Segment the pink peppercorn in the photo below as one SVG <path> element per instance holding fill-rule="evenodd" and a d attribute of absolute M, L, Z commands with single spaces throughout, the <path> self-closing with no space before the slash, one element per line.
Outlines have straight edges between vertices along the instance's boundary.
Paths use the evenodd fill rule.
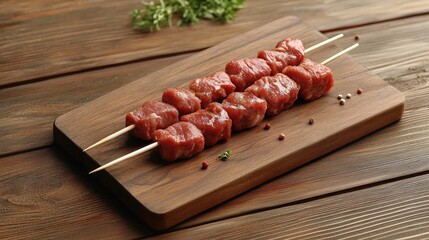
<path fill-rule="evenodd" d="M 266 123 L 264 127 L 264 130 L 269 130 L 270 128 L 270 123 Z"/>
<path fill-rule="evenodd" d="M 357 94 L 361 94 L 362 93 L 362 89 L 360 88 L 357 89 Z"/>
<path fill-rule="evenodd" d="M 201 169 L 207 169 L 209 165 L 208 163 L 204 161 L 203 163 L 202 161 Z"/>

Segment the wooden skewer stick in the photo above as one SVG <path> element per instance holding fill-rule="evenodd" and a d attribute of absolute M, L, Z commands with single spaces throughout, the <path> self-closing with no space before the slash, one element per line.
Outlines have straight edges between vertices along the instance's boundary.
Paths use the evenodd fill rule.
<path fill-rule="evenodd" d="M 359 43 L 357 43 L 343 50 L 327 59 L 320 63 L 323 65 L 324 65 L 330 62 L 340 56 L 350 51 L 359 46 Z"/>
<path fill-rule="evenodd" d="M 101 166 L 94 170 L 88 173 L 91 174 L 97 172 L 111 166 L 121 162 L 125 160 L 133 157 L 150 150 L 154 148 L 158 147 L 159 144 L 156 142 L 153 143 L 148 145 L 144 147 L 125 155 L 106 164 L 102 166 Z"/>
<path fill-rule="evenodd" d="M 135 128 L 135 126 L 134 124 L 126 127 L 102 139 L 85 149 L 82 151 L 84 152 L 110 140 L 115 138 Z M 307 53 L 325 45 L 338 39 L 343 37 L 344 35 L 345 34 L 340 34 L 310 47 L 305 50 L 305 53 Z"/>
<path fill-rule="evenodd" d="M 136 125 L 132 124 L 104 138 L 97 142 L 82 151 L 84 152 L 101 144 L 117 137 L 135 128 L 135 126 Z"/>
<path fill-rule="evenodd" d="M 119 158 L 112 161 L 88 173 L 91 174 L 116 164 L 125 160 L 133 157 L 150 150 L 154 148 L 158 147 L 159 144 L 156 142 L 142 148 L 132 152 Z M 355 48 L 359 46 L 359 44 L 357 43 L 353 45 L 336 54 L 322 62 L 321 64 L 324 65 L 329 62 L 350 51 Z"/>
<path fill-rule="evenodd" d="M 345 35 L 343 34 L 339 34 L 335 36 L 324 41 L 310 47 L 304 50 L 306 51 L 303 52 L 307 53 L 314 50 L 318 48 L 334 41 L 338 39 L 343 37 Z"/>

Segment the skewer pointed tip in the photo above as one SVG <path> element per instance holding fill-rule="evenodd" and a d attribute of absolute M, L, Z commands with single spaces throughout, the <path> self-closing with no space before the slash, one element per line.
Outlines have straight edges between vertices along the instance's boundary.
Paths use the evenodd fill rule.
<path fill-rule="evenodd" d="M 90 146 L 85 149 L 84 149 L 81 151 L 85 152 L 89 150 L 95 146 L 94 144 Z"/>
<path fill-rule="evenodd" d="M 88 173 L 89 175 L 94 173 L 98 171 L 99 171 L 98 168 L 94 170 L 93 170 Z"/>
<path fill-rule="evenodd" d="M 137 150 L 127 154 L 108 163 L 102 166 L 101 166 L 94 170 L 88 173 L 91 174 L 107 168 L 123 161 L 133 157 L 150 150 L 154 148 L 158 147 L 159 144 L 156 142 L 153 143 L 148 145 Z"/>
<path fill-rule="evenodd" d="M 130 131 L 136 127 L 134 126 L 136 125 L 132 124 L 106 137 L 102 139 L 90 146 L 83 150 L 83 152 L 85 152 L 101 144 L 111 140 L 112 139 L 116 138 L 116 137 L 125 133 L 129 131 Z"/>

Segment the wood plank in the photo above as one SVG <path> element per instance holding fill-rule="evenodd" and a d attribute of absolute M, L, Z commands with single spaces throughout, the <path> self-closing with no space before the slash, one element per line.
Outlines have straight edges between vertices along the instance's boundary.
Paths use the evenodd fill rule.
<path fill-rule="evenodd" d="M 429 15 L 416 17 L 403 20 L 387 22 L 356 28 L 329 33 L 328 36 L 333 36 L 340 33 L 344 33 L 345 37 L 336 42 L 342 46 L 348 46 L 357 34 L 361 46 L 352 52 L 351 54 L 356 61 L 364 65 L 373 73 L 379 76 L 398 89 L 403 92 L 419 88 L 424 86 L 428 86 L 429 76 L 429 58 L 427 54 L 429 50 L 429 37 L 422 29 L 429 29 Z"/>
<path fill-rule="evenodd" d="M 180 56 L 158 60 L 145 61 L 116 67 L 85 72 L 68 76 L 51 79 L 45 83 L 41 82 L 0 90 L 0 129 L 0 155 L 46 146 L 52 142 L 51 126 L 55 118 L 98 97 L 152 72 L 190 55 Z M 429 29 L 429 16 L 416 17 L 358 28 L 345 31 L 347 37 L 337 43 L 345 48 L 352 42 L 355 34 L 359 34 L 362 45 L 351 53 L 354 59 L 365 66 L 373 73 L 384 79 L 402 91 L 409 90 L 423 86 L 428 83 L 429 65 L 424 53 L 429 51 L 429 37 L 422 29 Z M 388 30 L 383 26 L 388 26 Z"/>
<path fill-rule="evenodd" d="M 407 179 L 348 193 L 338 195 L 304 203 L 248 215 L 217 222 L 158 236 L 152 239 L 294 239 L 421 239 L 429 238 L 429 180 L 429 174 Z"/>
<path fill-rule="evenodd" d="M 257 185 L 303 164 L 400 119 L 403 113 L 404 103 L 403 95 L 397 90 L 356 63 L 348 56 L 343 55 L 339 60 L 329 63 L 336 77 L 336 84 L 328 95 L 310 103 L 300 105 L 269 120 L 272 126 L 270 131 L 265 131 L 258 127 L 238 133 L 226 143 L 216 145 L 189 159 L 176 164 L 168 164 L 153 152 L 140 155 L 126 164 L 119 164 L 98 175 L 104 186 L 112 190 L 127 205 L 149 225 L 156 229 L 166 229 L 194 215 Z M 124 113 L 140 106 L 141 102 L 161 97 L 163 91 L 168 87 L 187 87 L 190 80 L 224 68 L 226 62 L 238 57 L 252 57 L 261 49 L 269 49 L 285 36 L 300 38 L 308 47 L 325 39 L 321 34 L 295 17 L 287 17 L 268 24 L 169 66 L 168 71 L 160 70 L 127 85 L 58 118 L 54 124 L 54 140 L 77 160 L 86 165 L 88 171 L 126 154 L 137 148 L 141 148 L 144 144 L 130 144 L 128 137 L 123 137 L 85 153 L 81 151 L 93 143 L 124 126 Z M 355 91 L 359 87 L 367 90 L 365 94 L 357 95 L 343 107 L 338 104 L 337 95 L 346 91 Z M 332 46 L 317 50 L 317 56 L 311 53 L 306 55 L 316 61 L 320 61 L 341 51 L 337 48 Z M 216 156 L 230 148 L 234 153 L 234 159 L 225 163 L 218 160 Z M 209 161 L 211 167 L 205 171 L 200 170 L 201 161 Z M 315 118 L 318 123 L 310 127 L 303 118 Z M 276 138 L 279 132 L 287 132 L 287 138 L 281 142 Z M 148 83 L 154 79 L 162 79 L 157 85 L 147 89 Z M 266 153 L 262 160 L 260 156 L 262 152 Z M 338 118 L 338 113 L 344 117 Z"/>
<path fill-rule="evenodd" d="M 299 0 L 278 2 L 274 0 L 266 1 L 248 0 L 246 8 L 239 12 L 237 20 L 227 26 L 203 22 L 192 27 L 164 29 L 162 32 L 154 34 L 139 34 L 130 28 L 128 13 L 131 9 L 141 6 L 138 0 L 121 1 L 105 0 L 92 1 L 86 0 L 77 2 L 72 0 L 60 1 L 41 0 L 37 1 L 28 0 L 17 2 L 10 0 L 0 2 L 0 69 L 0 87 L 5 87 L 45 78 L 49 76 L 67 73 L 158 56 L 207 48 L 230 38 L 287 15 L 295 15 L 307 21 L 312 25 L 323 31 L 424 13 L 428 12 L 429 6 L 426 0 L 409 1 L 403 0 L 376 2 L 369 0 L 361 1 L 357 4 L 351 0 L 343 1 Z M 176 40 L 180 35 L 180 41 Z"/>
<path fill-rule="evenodd" d="M 192 226 L 249 213 L 263 209 L 269 209 L 299 201 L 347 189 L 429 170 L 429 140 L 429 124 L 426 119 L 429 113 L 425 100 L 429 93 L 429 85 L 420 89 L 405 93 L 406 103 L 406 109 L 402 120 L 396 123 L 317 160 L 288 174 L 284 175 L 220 205 L 180 225 L 180 228 Z"/>
<path fill-rule="evenodd" d="M 373 72 L 388 79 L 391 84 L 404 92 L 406 100 L 404 117 L 399 123 L 395 124 L 321 159 L 323 163 L 315 162 L 293 173 L 291 178 L 301 182 L 290 181 L 288 175 L 251 191 L 196 218 L 186 222 L 186 226 L 199 224 L 225 218 L 225 216 L 234 216 L 264 208 L 268 208 L 285 204 L 302 199 L 300 194 L 293 191 L 303 189 L 308 198 L 331 192 L 331 187 L 337 191 L 406 174 L 400 167 L 395 166 L 397 161 L 409 161 L 413 164 L 412 168 L 417 172 L 427 170 L 429 163 L 426 156 L 429 155 L 427 141 L 429 128 L 425 116 L 429 115 L 426 98 L 429 94 L 429 57 L 425 54 L 429 49 L 429 37 L 422 29 L 429 28 L 428 16 L 409 19 L 379 24 L 343 31 L 346 36 L 339 44 L 348 46 L 356 34 L 359 34 L 361 46 L 351 53 L 356 60 L 367 66 Z M 347 166 L 347 171 L 338 176 L 338 173 L 345 171 L 336 168 L 336 159 L 340 159 Z M 345 176 L 350 169 L 361 169 L 361 173 L 356 175 L 356 179 L 352 181 L 353 176 Z M 318 169 L 324 169 L 318 173 L 323 180 L 319 186 L 312 175 Z M 377 166 L 388 167 L 381 171 L 376 170 Z M 309 183 L 315 184 L 315 188 L 307 189 Z M 343 181 L 341 188 L 336 180 Z M 363 153 L 366 161 L 360 160 Z M 366 170 L 364 166 L 373 166 Z M 286 191 L 278 191 L 284 187 Z M 379 175 L 373 175 L 375 171 Z"/>
<path fill-rule="evenodd" d="M 323 158 L 293 173 L 283 176 L 268 184 L 247 193 L 227 204 L 211 210 L 183 225 L 188 226 L 211 219 L 223 219 L 236 214 L 220 216 L 226 213 L 218 210 L 226 207 L 230 210 L 237 208 L 234 212 L 239 214 L 251 212 L 247 209 L 260 209 L 253 206 L 264 203 L 261 207 L 270 206 L 298 201 L 313 196 L 317 189 L 322 189 L 319 195 L 342 190 L 333 188 L 333 184 L 339 181 L 345 182 L 351 187 L 397 176 L 391 174 L 400 169 L 404 175 L 427 170 L 427 158 L 429 146 L 427 139 L 429 128 L 427 122 L 428 111 L 426 98 L 429 94 L 427 87 L 428 56 L 419 55 L 420 52 L 428 52 L 427 45 L 421 46 L 421 42 L 429 41 L 421 29 L 427 29 L 427 20 L 423 17 L 409 19 L 394 21 L 395 25 L 384 27 L 386 23 L 358 29 L 362 45 L 352 53 L 354 59 L 366 65 L 381 76 L 387 76 L 395 70 L 398 82 L 390 82 L 406 93 L 406 109 L 403 120 L 396 124 L 382 130 L 336 152 L 334 157 Z M 17 210 L 13 205 L 0 204 L 0 213 L 13 212 L 0 230 L 0 236 L 10 236 L 5 233 L 13 233 L 17 236 L 23 235 L 35 238 L 54 236 L 74 236 L 81 237 L 80 232 L 87 236 L 91 234 L 109 234 L 123 238 L 132 238 L 146 236 L 144 230 L 136 230 L 133 226 L 137 225 L 142 228 L 138 223 L 131 223 L 121 219 L 133 217 L 122 205 L 118 206 L 111 202 L 113 196 L 105 195 L 95 188 L 86 196 L 69 199 L 72 203 L 67 202 L 69 195 L 49 196 L 43 207 L 31 206 Z M 0 159 L 1 164 L 17 170 L 15 175 L 3 171 L 5 167 L 0 168 L 0 182 L 4 182 L 7 174 L 9 179 L 4 186 L 9 186 L 0 194 L 3 200 L 16 195 L 15 191 L 20 188 L 13 183 L 31 186 L 31 177 L 24 181 L 15 181 L 16 177 L 25 180 L 24 175 L 40 174 L 38 168 L 46 165 L 46 179 L 57 179 L 63 183 L 61 193 L 80 191 L 92 184 L 80 170 L 70 171 L 55 170 L 64 168 L 64 161 L 69 161 L 67 157 L 43 152 L 39 154 L 30 153 L 13 156 L 13 160 L 7 161 L 10 157 Z M 49 106 L 59 116 L 62 112 L 61 108 L 57 108 L 47 95 L 43 95 L 44 88 L 38 88 L 38 82 L 24 92 L 34 92 L 34 96 L 26 100 L 28 102 L 33 100 L 42 101 L 40 106 Z M 97 217 L 108 211 L 108 216 L 90 218 L 84 222 L 89 224 L 76 223 L 65 227 L 61 222 L 74 216 L 85 214 L 78 209 L 98 209 L 93 212 Z M 21 199 L 32 199 L 47 191 L 47 185 L 40 184 L 37 188 L 29 188 L 24 192 L 20 192 Z M 83 97 L 65 97 L 71 100 L 70 106 L 77 106 Z M 311 175 L 312 169 L 305 173 L 305 169 L 312 167 L 330 171 L 322 171 L 317 175 Z M 337 168 L 335 163 L 343 161 L 346 156 L 348 168 Z M 94 83 L 94 88 L 103 88 L 102 80 L 107 82 L 106 78 Z M 361 157 L 359 147 L 368 148 L 363 156 L 374 156 L 365 158 Z M 20 111 L 32 108 L 22 100 Z M 79 176 L 65 182 L 69 174 L 75 174 Z M 402 46 L 412 46 L 417 41 L 419 48 L 411 47 L 403 49 Z M 67 211 L 69 205 L 77 206 L 75 211 Z M 368 34 L 364 37 L 366 29 L 378 34 Z M 239 209 L 239 205 L 249 205 L 252 207 Z M 107 203 L 108 210 L 98 210 Z M 405 65 L 393 64 L 402 59 Z M 46 217 L 29 218 L 33 214 Z M 273 194 L 274 198 L 265 198 L 267 194 Z M 276 198 L 274 204 L 264 204 Z M 383 51 L 383 57 L 379 57 L 378 50 Z M 79 94 L 79 92 L 70 90 L 70 94 Z M 382 157 L 376 157 L 383 148 Z M 35 131 L 30 125 L 27 131 Z M 280 204 L 277 200 L 283 198 L 285 199 Z M 91 226 L 92 232 L 88 231 L 87 226 Z M 90 74 L 85 79 L 90 82 Z M 94 194 L 101 197 L 90 198 Z M 47 215 L 46 211 L 56 213 Z M 50 136 L 41 136 L 40 140 Z M 340 173 L 340 177 L 336 177 L 335 173 Z M 83 85 L 83 80 L 76 83 Z M 377 67 L 372 69 L 373 62 Z M 21 228 L 25 222 L 27 227 Z M 354 36 L 351 31 L 348 36 Z M 372 64 L 366 64 L 367 59 Z M 9 104 L 15 104 L 12 99 Z M 406 52 L 397 51 L 398 48 Z M 249 201 L 253 197 L 256 201 Z M 218 212 L 213 215 L 209 212 Z M 71 164 L 66 165 L 73 168 Z"/>
<path fill-rule="evenodd" d="M 102 190 L 102 188 L 93 182 L 89 176 L 78 169 L 60 149 L 50 148 L 16 155 L 0 159 L 1 166 L 0 171 L 0 211 L 1 215 L 0 228 L 0 235 L 2 239 L 20 238 L 35 239 L 57 239 L 61 238 L 86 239 L 90 238 L 94 239 L 109 238 L 134 239 L 153 232 L 139 222 L 136 217 L 123 209 L 124 208 L 114 196 Z"/>
<path fill-rule="evenodd" d="M 77 238 L 89 237 L 98 238 L 111 236 L 124 239 L 139 238 L 155 234 L 143 224 L 112 195 L 102 190 L 101 186 L 78 167 L 56 147 L 0 158 L 0 184 L 5 187 L 0 188 L 0 211 L 4 220 L 0 222 L 0 236 L 9 237 L 25 236 L 29 238 L 60 238 L 64 237 Z M 354 187 L 429 170 L 428 158 L 429 150 L 429 141 L 427 141 L 429 130 L 427 119 L 429 109 L 425 100 L 429 93 L 429 86 L 418 90 L 406 92 L 406 109 L 404 117 L 400 122 L 375 133 L 359 141 L 293 172 L 282 176 L 196 217 L 180 225 L 176 229 L 197 225 L 273 208 Z M 338 186 L 339 181 L 344 184 Z"/>
<path fill-rule="evenodd" d="M 0 155 L 10 154 L 16 152 L 47 146 L 52 144 L 52 124 L 55 118 L 69 111 L 150 73 L 160 69 L 188 56 L 187 54 L 177 56 L 140 62 L 66 76 L 53 79 L 46 81 L 9 88 L 0 90 L 0 124 L 2 127 L 0 129 Z"/>

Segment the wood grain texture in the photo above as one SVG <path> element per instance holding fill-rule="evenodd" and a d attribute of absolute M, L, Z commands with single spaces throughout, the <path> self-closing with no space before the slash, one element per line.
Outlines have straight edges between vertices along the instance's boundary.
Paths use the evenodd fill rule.
<path fill-rule="evenodd" d="M 387 127 L 349 145 L 300 168 L 259 186 L 204 213 L 179 225 L 179 228 L 194 226 L 223 219 L 259 211 L 263 209 L 269 209 L 303 200 L 373 183 L 429 170 L 429 140 L 429 124 L 427 120 L 429 109 L 425 100 L 429 93 L 429 87 L 425 87 L 405 93 L 406 103 L 406 110 L 401 121 L 391 126 Z"/>
<path fill-rule="evenodd" d="M 99 185 L 92 183 L 91 178 L 77 168 L 60 149 L 49 148 L 16 155 L 0 159 L 1 166 L 0 171 L 0 235 L 2 239 L 99 239 L 103 238 L 118 239 L 135 239 L 153 233 L 148 227 L 142 224 L 132 215 L 120 209 L 124 208 L 115 197 L 104 191 Z"/>
<path fill-rule="evenodd" d="M 359 35 L 361 46 L 351 53 L 355 60 L 367 66 L 373 72 L 380 76 L 387 78 L 388 82 L 404 92 L 406 101 L 404 117 L 401 121 L 329 155 L 305 167 L 257 188 L 209 211 L 196 218 L 186 222 L 182 225 L 189 226 L 226 218 L 224 216 L 236 216 L 266 208 L 271 208 L 303 199 L 302 194 L 308 198 L 341 190 L 412 173 L 428 170 L 429 164 L 429 145 L 427 140 L 429 135 L 429 125 L 427 121 L 429 114 L 427 100 L 429 93 L 429 58 L 426 54 L 429 50 L 429 36 L 422 29 L 429 28 L 428 15 L 404 20 L 372 25 L 343 31 L 346 36 L 338 43 L 343 46 L 349 45 L 354 38 L 355 34 Z M 337 168 L 339 162 L 343 162 L 342 170 Z M 411 165 L 399 167 L 405 161 Z M 315 179 L 315 173 L 320 177 L 320 181 Z"/>
<path fill-rule="evenodd" d="M 161 68 L 190 55 L 186 54 L 159 60 L 151 60 L 104 69 L 85 72 L 64 77 L 60 77 L 49 80 L 6 89 L 0 90 L 0 141 L 0 155 L 8 154 L 49 145 L 52 141 L 51 127 L 55 118 L 102 95 L 153 71 Z M 359 34 L 361 46 L 350 53 L 356 61 L 364 65 L 373 73 L 384 79 L 402 91 L 410 90 L 427 85 L 429 78 L 429 60 L 425 53 L 429 51 L 429 35 L 420 29 L 429 29 L 429 16 L 422 16 L 367 26 L 343 31 L 347 36 L 336 43 L 346 48 L 353 41 L 355 34 Z M 335 32 L 328 35 L 338 34 Z"/>
<path fill-rule="evenodd" d="M 236 21 L 226 26 L 204 22 L 191 27 L 165 29 L 161 32 L 153 34 L 141 34 L 132 30 L 129 21 L 128 13 L 131 9 L 141 6 L 138 0 L 118 1 L 111 0 L 57 1 L 43 0 L 35 1 L 29 0 L 17 2 L 10 0 L 0 2 L 0 72 L 0 87 L 5 87 L 36 79 L 98 67 L 121 63 L 158 56 L 207 48 L 239 34 L 250 30 L 269 22 L 287 15 L 295 15 L 307 21 L 320 30 L 329 30 L 347 27 L 428 12 L 429 8 L 426 0 L 411 1 L 403 0 L 376 2 L 371 0 L 359 1 L 326 1 L 322 0 L 266 1 L 248 0 L 246 8 L 240 11 Z"/>
<path fill-rule="evenodd" d="M 0 188 L 0 211 L 4 220 L 0 226 L 0 235 L 5 237 L 24 236 L 31 238 L 70 238 L 74 239 L 91 238 L 102 238 L 110 236 L 125 239 L 138 238 L 158 234 L 151 231 L 135 217 L 133 213 L 117 202 L 114 196 L 102 190 L 101 185 L 97 184 L 69 158 L 54 148 L 0 158 L 0 164 L 7 167 L 0 167 L 0 184 L 5 187 Z M 427 141 L 429 130 L 427 119 L 429 109 L 425 100 L 429 93 L 429 86 L 418 90 L 406 92 L 406 109 L 403 119 L 398 123 L 388 127 L 299 169 L 254 189 L 191 219 L 179 225 L 175 229 L 194 226 L 273 208 L 354 187 L 429 170 L 428 158 L 429 152 L 429 141 Z M 66 228 L 63 219 L 70 219 Z"/>
<path fill-rule="evenodd" d="M 421 176 L 339 195 L 292 206 L 285 207 L 230 219 L 219 222 L 208 224 L 155 237 L 152 239 L 294 239 L 427 239 L 429 235 L 429 181 L 429 174 Z"/>
<path fill-rule="evenodd" d="M 387 22 L 356 28 L 329 33 L 328 36 L 333 36 L 339 33 L 344 33 L 345 37 L 336 42 L 342 46 L 347 46 L 357 35 L 361 44 L 359 48 L 355 49 L 351 54 L 356 61 L 366 66 L 370 71 L 383 79 L 403 92 L 426 86 L 428 85 L 429 79 L 429 37 L 423 29 L 429 28 L 429 15 L 424 15 L 403 20 Z"/>
<path fill-rule="evenodd" d="M 139 78 L 169 65 L 190 55 L 185 54 L 178 56 L 146 61 L 114 67 L 61 77 L 45 81 L 0 90 L 0 143 L 0 156 L 3 155 L 30 149 L 38 148 L 52 144 L 52 124 L 55 118 L 100 96 L 116 89 Z"/>
<path fill-rule="evenodd" d="M 402 115 L 404 100 L 402 94 L 382 80 L 368 73 L 365 68 L 353 62 L 349 56 L 343 56 L 337 61 L 330 63 L 336 78 L 336 84 L 329 95 L 311 103 L 301 105 L 270 120 L 272 127 L 269 132 L 256 128 L 237 134 L 227 143 L 214 146 L 187 161 L 175 164 L 163 163 L 156 154 L 147 153 L 138 157 L 139 161 L 126 164 L 127 168 L 118 165 L 99 175 L 105 186 L 112 190 L 150 226 L 157 229 L 165 229 L 191 216 L 259 184 L 318 157 L 390 123 L 398 120 Z M 224 68 L 225 63 L 235 58 L 253 56 L 261 49 L 269 49 L 285 36 L 301 38 L 308 47 L 324 39 L 320 34 L 296 18 L 287 17 L 261 27 L 169 66 L 167 70 L 161 70 L 142 78 L 69 113 L 62 116 L 55 121 L 54 134 L 56 142 L 77 159 L 82 161 L 90 169 L 106 163 L 110 159 L 121 156 L 136 148 L 123 138 L 115 141 L 108 145 L 83 154 L 82 149 L 104 136 L 123 126 L 124 110 L 130 110 L 138 106 L 144 101 L 160 97 L 165 88 L 175 86 L 186 87 L 190 80 Z M 366 89 L 366 94 L 355 96 L 355 101 L 349 99 L 347 107 L 339 105 L 336 96 L 347 91 L 354 91 L 359 87 Z M 317 57 L 307 56 L 319 61 L 340 51 L 332 46 L 317 51 Z M 231 149 L 235 155 L 234 159 L 226 164 L 216 159 L 226 149 Z M 212 167 L 202 172 L 199 167 L 201 161 L 209 161 Z M 279 142 L 275 136 L 280 132 L 286 132 L 289 136 L 283 141 Z M 310 128 L 304 119 L 310 117 L 315 118 L 318 123 Z M 157 85 L 148 89 L 148 82 L 153 79 L 163 79 Z M 343 116 L 341 119 L 336 116 L 339 112 Z M 265 151 L 264 158 L 259 156 Z M 265 150 L 270 145 L 270 152 Z"/>
<path fill-rule="evenodd" d="M 429 91 L 427 84 L 429 67 L 427 57 L 417 53 L 429 51 L 429 45 L 423 45 L 419 43 L 429 41 L 429 36 L 421 30 L 428 27 L 425 17 L 416 17 L 359 28 L 345 33 L 352 39 L 355 33 L 360 35 L 361 46 L 351 53 L 355 60 L 365 65 L 380 76 L 391 76 L 390 83 L 405 92 L 406 102 L 406 110 L 403 118 L 399 123 L 392 125 L 296 171 L 278 178 L 230 201 L 185 222 L 182 226 L 192 226 L 212 220 L 223 219 L 285 204 L 328 193 L 367 183 L 428 170 L 429 143 L 427 139 L 429 135 L 427 98 Z M 1 193 L 0 213 L 9 213 L 0 228 L 0 236 L 12 237 L 25 236 L 29 238 L 64 238 L 103 237 L 107 234 L 127 239 L 146 236 L 150 234 L 136 221 L 131 219 L 133 214 L 124 207 L 111 202 L 113 197 L 102 193 L 97 187 L 91 188 L 91 182 L 80 169 L 71 171 L 62 170 L 70 157 L 50 153 L 55 150 L 41 150 L 0 159 L 0 166 L 10 166 L 0 168 L 0 184 L 5 187 Z M 16 104 L 18 112 L 33 108 L 31 104 L 23 104 L 30 101 L 40 102 L 39 107 L 46 107 L 56 112 L 46 122 L 46 129 L 50 128 L 54 117 L 60 115 L 64 111 L 56 107 L 54 99 L 60 97 L 52 94 L 44 95 L 45 87 L 38 87 L 40 83 L 33 83 L 24 92 L 33 93 L 30 98 L 17 101 L 18 97 L 4 99 L 3 106 Z M 25 204 L 16 200 L 18 195 L 16 191 L 23 185 L 32 186 L 32 178 L 25 178 L 26 175 L 41 175 L 37 169 L 44 165 L 44 179 L 55 179 L 63 183 L 55 196 L 44 197 L 45 202 L 44 206 L 27 204 L 30 201 L 34 202 L 49 190 L 49 184 L 41 184 L 19 192 L 19 198 L 27 203 L 25 208 L 19 207 Z M 71 83 L 60 92 L 69 106 L 77 106 L 82 103 L 80 94 L 87 96 L 85 90 L 73 91 L 73 81 Z M 109 81 L 111 76 L 96 81 L 91 79 L 92 73 L 84 73 L 79 81 L 75 79 L 77 85 L 82 86 L 89 84 L 103 91 L 103 81 Z M 75 221 L 64 227 L 62 220 L 85 214 L 78 209 L 91 212 L 98 217 L 87 218 L 84 225 L 81 221 Z M 32 120 L 25 129 L 38 135 L 38 129 L 30 125 L 38 120 L 28 115 Z M 70 198 L 67 193 L 82 192 L 82 188 L 88 188 L 89 193 Z M 35 141 L 42 141 L 52 134 L 39 136 Z M 65 79 L 56 79 L 49 83 L 60 83 Z M 6 172 L 5 169 L 15 169 L 14 173 Z M 0 140 L 2 146 L 7 145 L 7 141 Z M 348 39 L 341 45 L 345 46 L 349 44 Z M 344 162 L 349 167 L 345 168 L 340 164 Z M 338 183 L 347 184 L 335 188 Z M 0 114 L 3 118 L 8 119 L 6 114 Z M 22 118 L 13 118 L 18 123 Z M 67 163 L 73 170 L 77 168 Z M 396 64 L 402 60 L 404 65 Z M 79 175 L 74 178 L 68 174 Z M 387 29 L 384 24 L 390 24 Z M 51 212 L 56 214 L 45 214 Z"/>

